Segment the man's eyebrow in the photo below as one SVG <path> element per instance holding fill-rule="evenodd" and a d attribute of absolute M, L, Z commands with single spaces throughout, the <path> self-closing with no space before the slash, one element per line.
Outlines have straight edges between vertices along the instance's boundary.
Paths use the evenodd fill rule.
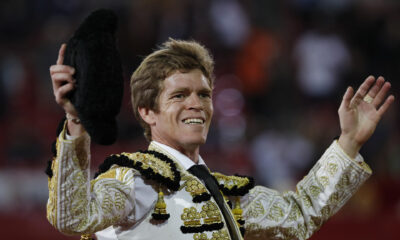
<path fill-rule="evenodd" d="M 168 95 L 171 95 L 177 93 L 188 91 L 188 88 L 176 88 L 178 89 L 174 89 L 169 92 L 168 91 Z"/>
<path fill-rule="evenodd" d="M 198 91 L 201 93 L 207 93 L 211 94 L 213 92 L 212 89 L 207 88 L 203 88 Z"/>
<path fill-rule="evenodd" d="M 189 91 L 191 90 L 187 87 L 182 87 L 180 88 L 174 89 L 167 93 L 168 95 L 172 95 L 178 93 Z M 213 91 L 212 89 L 204 87 L 204 88 L 199 89 L 197 92 L 206 93 L 212 93 Z"/>

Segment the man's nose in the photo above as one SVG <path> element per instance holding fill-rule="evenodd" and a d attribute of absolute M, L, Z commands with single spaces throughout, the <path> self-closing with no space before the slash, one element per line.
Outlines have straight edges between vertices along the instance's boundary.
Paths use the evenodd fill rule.
<path fill-rule="evenodd" d="M 202 104 L 200 98 L 197 94 L 191 94 L 187 99 L 187 105 L 189 109 L 202 109 Z"/>

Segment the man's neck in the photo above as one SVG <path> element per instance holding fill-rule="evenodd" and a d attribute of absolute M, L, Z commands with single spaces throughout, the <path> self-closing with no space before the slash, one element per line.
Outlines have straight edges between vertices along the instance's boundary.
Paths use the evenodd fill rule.
<path fill-rule="evenodd" d="M 186 156 L 196 164 L 198 164 L 199 160 L 199 146 L 197 145 L 192 145 L 194 146 L 188 145 L 190 146 L 185 146 L 175 145 L 168 142 L 157 140 L 159 139 L 152 139 L 155 141 L 159 143 L 163 144 L 176 150 Z"/>
<path fill-rule="evenodd" d="M 185 155 L 190 159 L 196 164 L 198 164 L 199 160 L 199 153 L 198 148 L 197 151 L 193 152 L 194 151 L 187 151 L 185 152 L 184 150 L 176 149 Z"/>

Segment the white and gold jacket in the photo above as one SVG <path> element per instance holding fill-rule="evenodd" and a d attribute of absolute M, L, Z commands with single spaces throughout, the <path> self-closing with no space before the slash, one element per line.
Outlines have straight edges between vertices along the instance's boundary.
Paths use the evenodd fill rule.
<path fill-rule="evenodd" d="M 64 130 L 56 141 L 57 155 L 52 162 L 48 185 L 49 189 L 49 197 L 47 205 L 47 218 L 52 225 L 65 234 L 96 234 L 98 239 L 144 240 L 151 239 L 169 239 L 220 240 L 231 239 L 224 219 L 218 206 L 200 179 L 186 171 L 193 163 L 178 151 L 155 142 L 151 143 L 147 151 L 132 153 L 124 153 L 110 156 L 100 167 L 97 178 L 89 180 L 90 158 L 90 137 L 86 134 L 74 140 L 66 140 Z M 226 200 L 225 206 L 231 209 L 231 219 L 236 223 L 234 231 L 241 240 L 241 230 L 246 229 L 246 239 L 308 239 L 331 216 L 336 213 L 370 175 L 371 171 L 359 154 L 354 160 L 346 156 L 335 140 L 307 175 L 298 183 L 296 192 L 288 192 L 281 194 L 276 191 L 260 186 L 253 187 L 255 182 L 250 178 L 237 176 L 227 176 L 217 173 L 213 173 Z"/>

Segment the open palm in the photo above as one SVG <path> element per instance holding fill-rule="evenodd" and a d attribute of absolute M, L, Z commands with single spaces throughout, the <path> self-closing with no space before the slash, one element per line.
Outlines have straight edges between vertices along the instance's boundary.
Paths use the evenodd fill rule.
<path fill-rule="evenodd" d="M 394 100 L 394 95 L 387 96 L 389 90 L 391 86 L 389 82 L 385 82 L 384 77 L 380 77 L 375 81 L 374 76 L 368 76 L 355 94 L 353 89 L 349 87 L 344 96 L 339 111 L 339 115 L 341 130 L 341 135 L 339 139 L 339 143 L 342 147 L 350 156 L 354 157 L 363 144 L 370 138 L 382 116 L 386 111 Z"/>

